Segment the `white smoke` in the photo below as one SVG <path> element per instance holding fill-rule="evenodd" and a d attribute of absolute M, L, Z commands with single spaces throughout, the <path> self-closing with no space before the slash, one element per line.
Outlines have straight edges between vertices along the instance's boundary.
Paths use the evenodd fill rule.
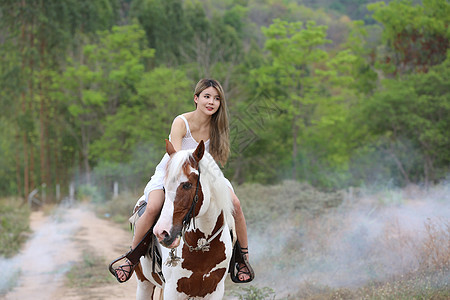
<path fill-rule="evenodd" d="M 346 194 L 344 202 L 337 208 L 329 209 L 327 213 L 312 217 L 300 211 L 295 211 L 267 220 L 268 225 L 262 229 L 249 226 L 249 240 L 251 260 L 254 266 L 257 276 L 253 284 L 260 287 L 268 286 L 276 291 L 277 299 L 296 292 L 302 284 L 334 288 L 345 287 L 352 288 L 361 286 L 370 282 L 386 280 L 394 276 L 411 272 L 419 268 L 421 263 L 420 252 L 427 235 L 426 224 L 432 224 L 445 232 L 450 220 L 450 184 L 446 183 L 429 189 L 413 186 L 403 189 L 393 189 L 371 194 L 359 191 L 357 197 L 352 190 Z M 274 199 L 281 206 L 285 199 Z"/>

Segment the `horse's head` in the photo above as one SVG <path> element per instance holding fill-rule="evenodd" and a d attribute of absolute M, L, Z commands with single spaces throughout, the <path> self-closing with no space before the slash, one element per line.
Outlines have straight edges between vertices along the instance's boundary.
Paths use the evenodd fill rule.
<path fill-rule="evenodd" d="M 166 177 L 164 182 L 165 192 L 165 200 L 160 217 L 154 228 L 154 233 L 162 245 L 169 248 L 174 248 L 179 245 L 183 227 L 191 224 L 191 219 L 201 215 L 206 210 L 209 203 L 209 188 L 201 184 L 201 179 L 200 161 L 203 157 L 205 152 L 205 147 L 202 140 L 194 151 L 184 150 L 176 152 L 172 144 L 166 140 L 166 150 L 170 157 L 167 167 Z"/>

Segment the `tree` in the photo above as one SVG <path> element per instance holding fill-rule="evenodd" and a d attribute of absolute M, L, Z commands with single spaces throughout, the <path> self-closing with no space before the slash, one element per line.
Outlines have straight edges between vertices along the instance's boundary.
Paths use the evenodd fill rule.
<path fill-rule="evenodd" d="M 383 2 L 378 2 L 368 6 L 369 10 L 373 12 L 373 18 L 382 24 L 384 28 L 383 33 L 383 39 L 386 49 L 380 53 L 380 60 L 379 64 L 387 71 L 399 75 L 412 72 L 427 72 L 430 67 L 441 63 L 445 60 L 447 51 L 449 44 L 450 33 L 448 30 L 448 26 L 450 19 L 450 4 L 448 1 L 432 0 L 425 0 L 422 5 L 418 4 L 414 6 L 411 0 L 397 0 L 391 2 L 387 5 Z"/>
<path fill-rule="evenodd" d="M 317 25 L 313 21 L 305 23 L 275 20 L 274 24 L 262 30 L 267 37 L 265 48 L 269 51 L 269 61 L 253 73 L 258 86 L 258 90 L 264 92 L 278 108 L 281 113 L 280 118 L 271 121 L 262 135 L 270 139 L 277 149 L 271 149 L 266 152 L 276 151 L 282 158 L 290 154 L 291 178 L 302 178 L 318 184 L 332 185 L 331 180 L 325 179 L 325 172 L 332 170 L 346 169 L 350 150 L 352 146 L 350 130 L 348 108 L 355 102 L 356 98 L 354 90 L 355 81 L 353 77 L 356 57 L 350 50 L 342 50 L 331 56 L 322 49 L 329 42 L 326 38 L 326 27 Z"/>
<path fill-rule="evenodd" d="M 382 138 L 387 141 L 381 147 L 394 162 L 401 175 L 401 183 L 408 183 L 414 181 L 422 181 L 429 184 L 445 177 L 449 170 L 450 158 L 450 139 L 448 133 L 450 129 L 450 122 L 448 116 L 450 112 L 450 59 L 446 59 L 443 64 L 433 67 L 426 73 L 411 74 L 402 78 L 394 79 L 387 79 L 383 81 L 383 88 L 378 91 L 367 101 L 361 104 L 363 108 L 362 113 L 369 130 L 376 140 Z M 406 151 L 410 153 L 416 150 L 420 154 L 422 165 L 411 165 L 411 157 L 404 154 L 406 148 L 400 145 L 410 146 Z"/>
<path fill-rule="evenodd" d="M 292 167 L 292 178 L 297 178 L 300 135 L 304 132 L 304 128 L 311 126 L 311 118 L 319 100 L 323 95 L 320 91 L 320 85 L 318 80 L 317 67 L 327 59 L 327 53 L 319 48 L 326 43 L 326 27 L 315 25 L 314 21 L 306 24 L 300 22 L 290 23 L 276 19 L 273 24 L 267 28 L 262 29 L 267 38 L 265 48 L 270 52 L 271 64 L 260 69 L 257 74 L 259 87 L 270 90 L 270 94 L 274 96 L 282 109 L 286 112 L 286 116 L 291 123 Z"/>
<path fill-rule="evenodd" d="M 143 73 L 140 79 L 135 85 L 136 93 L 118 107 L 116 114 L 107 116 L 102 122 L 102 136 L 93 141 L 90 150 L 90 158 L 98 164 L 93 172 L 98 176 L 123 183 L 127 186 L 142 190 L 142 183 L 148 180 L 157 164 L 165 153 L 165 145 L 164 140 L 168 138 L 173 119 L 180 114 L 194 108 L 192 92 L 192 87 L 194 83 L 190 81 L 184 71 L 163 67 L 159 67 Z"/>
<path fill-rule="evenodd" d="M 55 178 L 51 179 L 51 145 L 53 141 L 53 137 L 49 135 L 52 129 L 51 109 L 52 105 L 48 95 L 51 83 L 48 76 L 53 71 L 58 70 L 64 53 L 78 30 L 82 29 L 86 32 L 97 29 L 110 23 L 114 16 L 115 8 L 113 0 L 89 1 L 80 1 L 66 0 L 62 1 L 6 0 L 0 3 L 1 25 L 6 42 L 2 44 L 2 51 L 16 47 L 17 53 L 8 57 L 19 64 L 12 65 L 10 60 L 2 60 L 2 71 L 11 78 L 15 78 L 13 90 L 8 88 L 9 92 L 3 96 L 19 100 L 14 103 L 12 115 L 16 122 L 17 165 L 17 173 L 23 168 L 23 190 L 21 182 L 17 182 L 19 195 L 28 195 L 29 191 L 35 187 L 36 183 L 46 183 L 49 187 Z M 39 169 L 35 168 L 35 150 L 39 148 Z"/>
<path fill-rule="evenodd" d="M 136 86 L 145 72 L 148 60 L 154 56 L 154 51 L 146 46 L 145 33 L 137 24 L 119 27 L 113 27 L 111 31 L 104 31 L 99 34 L 99 42 L 86 45 L 68 61 L 68 65 L 59 83 L 64 92 L 64 100 L 72 117 L 74 130 L 79 131 L 79 135 L 74 135 L 78 140 L 78 147 L 82 155 L 83 167 L 86 177 L 86 183 L 91 184 L 90 145 L 103 134 L 105 124 L 101 123 L 109 116 L 116 115 L 118 108 L 122 105 L 131 105 L 130 98 L 136 93 Z"/>

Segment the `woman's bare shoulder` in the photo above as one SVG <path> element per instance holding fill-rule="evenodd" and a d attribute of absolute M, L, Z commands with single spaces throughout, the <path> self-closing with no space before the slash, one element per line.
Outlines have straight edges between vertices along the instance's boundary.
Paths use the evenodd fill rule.
<path fill-rule="evenodd" d="M 192 112 L 187 112 L 183 114 L 182 114 L 186 119 L 190 124 L 190 120 L 191 122 L 194 114 L 194 111 L 190 111 Z"/>
<path fill-rule="evenodd" d="M 176 117 L 173 122 L 172 125 L 171 131 L 173 132 L 175 130 L 177 132 L 182 133 L 184 131 L 185 134 L 186 132 L 186 127 L 185 123 L 183 119 L 179 117 Z"/>

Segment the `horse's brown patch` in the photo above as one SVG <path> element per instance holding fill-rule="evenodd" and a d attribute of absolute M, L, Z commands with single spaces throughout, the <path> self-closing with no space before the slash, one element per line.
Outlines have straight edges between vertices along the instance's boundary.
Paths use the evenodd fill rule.
<path fill-rule="evenodd" d="M 152 277 L 158 284 L 162 286 L 163 284 L 162 280 L 160 278 L 157 274 L 152 272 Z"/>
<path fill-rule="evenodd" d="M 188 212 L 193 202 L 197 186 L 198 175 L 194 173 L 190 173 L 188 176 L 188 182 L 184 182 L 179 185 L 176 192 L 176 196 L 174 201 L 173 224 L 174 227 L 178 227 L 182 225 L 182 221 Z M 203 197 L 202 188 L 200 184 L 199 185 L 197 193 L 198 197 L 198 201 L 195 207 L 195 216 L 199 213 L 201 206 L 203 202 Z M 183 185 L 187 183 L 191 184 L 189 189 L 185 189 Z"/>
<path fill-rule="evenodd" d="M 218 284 L 222 279 L 226 272 L 226 268 L 221 268 L 213 270 L 215 267 L 226 259 L 225 248 L 225 244 L 220 241 L 219 237 L 217 237 L 210 243 L 210 251 L 203 252 L 201 251 L 196 251 L 190 252 L 189 247 L 185 244 L 182 250 L 182 256 L 184 259 L 182 263 L 182 267 L 193 272 L 190 277 L 186 278 L 186 277 L 179 279 L 177 285 L 177 291 L 182 292 L 192 297 L 203 297 L 214 292 Z M 198 230 L 195 230 L 191 232 L 186 232 L 185 239 L 188 244 L 195 247 L 199 238 L 204 238 L 208 239 L 211 236 L 206 236 Z M 214 229 L 211 235 L 215 233 L 221 228 L 224 223 L 224 217 L 222 212 L 217 221 Z"/>
<path fill-rule="evenodd" d="M 198 162 L 191 156 L 189 156 L 188 160 L 185 161 L 182 166 L 183 173 L 184 173 L 188 178 L 191 172 L 191 168 L 196 169 L 198 169 Z"/>
<path fill-rule="evenodd" d="M 143 282 L 144 281 L 148 281 L 148 280 L 143 273 L 142 268 L 140 263 L 136 265 L 135 270 L 136 275 L 138 279 L 139 280 Z"/>

